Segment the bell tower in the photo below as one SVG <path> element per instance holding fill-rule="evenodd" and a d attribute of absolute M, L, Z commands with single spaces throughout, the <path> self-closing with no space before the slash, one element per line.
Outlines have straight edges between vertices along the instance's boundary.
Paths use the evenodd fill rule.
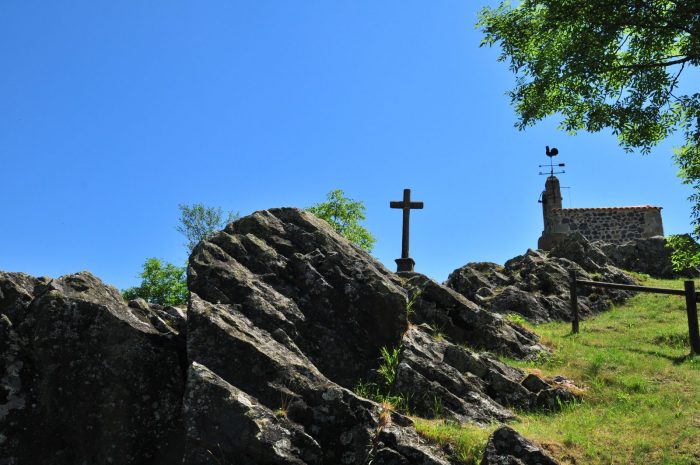
<path fill-rule="evenodd" d="M 549 146 L 546 146 L 546 154 L 550 159 L 549 165 L 539 165 L 540 168 L 545 167 L 550 168 L 549 172 L 540 172 L 539 175 L 548 175 L 545 184 L 545 188 L 540 197 L 539 201 L 542 205 L 544 229 L 541 236 L 538 241 L 538 248 L 548 250 L 552 248 L 558 241 L 560 234 L 555 232 L 554 211 L 562 209 L 562 199 L 560 183 L 555 174 L 566 173 L 563 170 L 555 173 L 555 168 L 564 167 L 565 163 L 553 164 L 553 157 L 558 156 L 558 151 L 555 147 L 550 150 Z"/>
<path fill-rule="evenodd" d="M 545 189 L 541 195 L 541 199 L 544 223 L 544 229 L 543 234 L 555 232 L 552 229 L 551 216 L 554 209 L 562 209 L 562 199 L 560 183 L 557 177 L 552 175 L 547 178 L 545 185 Z"/>

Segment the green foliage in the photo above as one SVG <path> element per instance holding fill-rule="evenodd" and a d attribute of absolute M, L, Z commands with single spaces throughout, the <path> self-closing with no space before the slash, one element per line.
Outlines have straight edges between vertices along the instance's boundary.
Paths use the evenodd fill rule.
<path fill-rule="evenodd" d="M 410 413 L 411 396 L 403 394 L 397 394 L 394 390 L 394 383 L 396 379 L 398 366 L 400 358 L 401 345 L 391 349 L 383 346 L 380 351 L 380 356 L 381 362 L 377 372 L 381 378 L 379 382 L 369 382 L 360 380 L 355 387 L 354 392 L 358 395 L 379 402 L 385 402 L 390 404 L 397 410 L 406 414 Z"/>
<path fill-rule="evenodd" d="M 644 153 L 678 129 L 684 132 L 685 144 L 676 149 L 674 157 L 683 182 L 693 187 L 694 193 L 689 199 L 693 205 L 694 237 L 700 237 L 700 93 L 683 94 L 679 92 L 683 71 L 700 65 L 699 1 L 694 0 L 524 0 L 514 7 L 504 0 L 496 8 L 486 7 L 480 12 L 478 25 L 485 35 L 482 45 L 501 45 L 500 61 L 509 61 L 511 70 L 516 76 L 516 86 L 509 94 L 519 118 L 516 126 L 522 129 L 552 115 L 561 117 L 560 128 L 572 133 L 582 130 L 593 132 L 609 129 L 617 136 L 622 147 L 628 151 L 639 149 Z M 697 89 L 697 82 L 689 81 L 690 87 Z"/>
<path fill-rule="evenodd" d="M 399 358 L 401 347 L 399 346 L 392 349 L 388 349 L 385 347 L 381 347 L 381 354 L 382 362 L 377 372 L 383 377 L 384 381 L 387 386 L 392 386 L 396 378 L 397 373 L 397 369 L 399 362 Z"/>
<path fill-rule="evenodd" d="M 510 314 L 506 314 L 504 318 L 508 321 L 512 323 L 522 327 L 526 327 L 527 323 L 527 322 L 524 317 L 520 314 L 516 313 L 508 313 Z"/>
<path fill-rule="evenodd" d="M 186 280 L 186 266 L 180 267 L 167 262 L 162 263 L 156 257 L 147 259 L 139 276 L 142 280 L 140 286 L 127 289 L 122 292 L 123 297 L 127 300 L 142 298 L 151 303 L 163 305 L 185 305 L 189 296 Z M 179 207 L 181 214 L 176 230 L 184 235 L 187 239 L 186 247 L 189 253 L 202 240 L 207 238 L 214 232 L 239 217 L 238 213 L 227 212 L 225 218 L 221 208 L 206 207 L 202 204 L 185 205 L 181 203 Z"/>
<path fill-rule="evenodd" d="M 137 298 L 142 298 L 148 302 L 156 304 L 173 306 L 186 304 L 188 297 L 188 292 L 186 282 L 186 271 L 185 267 L 179 267 L 167 262 L 163 264 L 158 258 L 148 258 L 143 266 L 143 269 L 139 276 L 141 277 L 142 281 L 141 285 L 124 290 L 122 294 L 126 300 L 131 300 Z"/>
<path fill-rule="evenodd" d="M 365 219 L 365 214 L 366 208 L 362 202 L 347 198 L 342 190 L 338 189 L 328 193 L 326 201 L 316 204 L 306 210 L 326 221 L 340 234 L 353 243 L 357 245 L 367 252 L 371 252 L 376 240 L 370 232 L 358 223 Z"/>
<path fill-rule="evenodd" d="M 418 299 L 423 292 L 423 288 L 417 287 L 413 289 L 413 292 L 407 303 L 406 308 L 406 312 L 407 320 L 415 311 L 413 308 Z"/>
<path fill-rule="evenodd" d="M 430 441 L 443 446 L 451 445 L 461 463 L 468 465 L 476 465 L 480 463 L 488 437 L 495 429 L 494 425 L 486 428 L 466 423 L 462 425 L 442 420 L 437 420 L 415 419 L 415 426 L 418 432 L 424 437 Z"/>
<path fill-rule="evenodd" d="M 239 218 L 239 213 L 227 212 L 226 216 L 220 207 L 207 207 L 200 203 L 196 204 L 188 205 L 183 204 L 179 205 L 181 215 L 176 230 L 184 235 L 187 240 L 186 247 L 190 253 L 198 243 L 212 235 L 216 231 L 222 229 L 226 224 Z"/>
<path fill-rule="evenodd" d="M 675 271 L 681 272 L 700 265 L 700 246 L 690 235 L 685 234 L 681 235 L 671 235 L 666 238 L 667 246 L 673 250 L 671 257 L 672 265 Z"/>
<path fill-rule="evenodd" d="M 376 383 L 360 380 L 355 386 L 354 391 L 357 395 L 374 401 L 380 403 L 384 403 L 391 404 L 394 409 L 405 414 L 410 414 L 410 397 L 403 395 L 391 393 L 384 385 L 380 385 Z"/>

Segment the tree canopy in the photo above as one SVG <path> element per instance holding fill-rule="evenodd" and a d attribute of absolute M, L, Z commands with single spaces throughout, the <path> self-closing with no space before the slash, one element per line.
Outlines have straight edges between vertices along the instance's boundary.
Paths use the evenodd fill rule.
<path fill-rule="evenodd" d="M 366 208 L 363 202 L 354 200 L 346 197 L 342 189 L 338 189 L 328 193 L 326 201 L 317 204 L 307 209 L 310 212 L 320 218 L 325 220 L 340 234 L 366 251 L 370 253 L 376 240 L 373 236 L 366 228 L 359 224 L 360 221 L 365 220 L 365 214 Z"/>
<path fill-rule="evenodd" d="M 138 298 L 142 298 L 148 302 L 156 304 L 174 306 L 186 303 L 188 296 L 188 291 L 186 283 L 186 268 L 177 266 L 170 263 L 163 263 L 157 258 L 148 258 L 144 264 L 140 276 L 142 280 L 141 284 L 137 287 L 129 288 L 122 292 L 123 297 L 127 300 L 132 300 Z"/>
<path fill-rule="evenodd" d="M 240 217 L 239 213 L 234 213 L 230 211 L 225 214 L 220 207 L 207 207 L 201 203 L 189 205 L 181 204 L 179 207 L 181 213 L 178 226 L 176 226 L 176 230 L 185 236 L 187 240 L 186 247 L 190 253 L 198 243 L 205 239 L 218 230 L 223 229 L 228 223 L 237 219 Z"/>
<path fill-rule="evenodd" d="M 695 191 L 691 197 L 696 238 L 700 233 L 700 96 L 697 82 L 683 83 L 683 75 L 700 64 L 700 2 L 695 0 L 525 0 L 514 7 L 504 1 L 494 8 L 486 7 L 480 12 L 478 25 L 484 33 L 483 45 L 502 47 L 499 60 L 509 62 L 511 71 L 516 74 L 516 85 L 508 94 L 518 116 L 517 126 L 522 129 L 552 115 L 561 116 L 560 128 L 573 133 L 580 130 L 594 132 L 609 129 L 617 136 L 622 147 L 627 151 L 638 150 L 646 154 L 656 144 L 678 129 L 683 131 L 685 143 L 676 149 L 675 156 L 683 182 L 692 186 Z"/>

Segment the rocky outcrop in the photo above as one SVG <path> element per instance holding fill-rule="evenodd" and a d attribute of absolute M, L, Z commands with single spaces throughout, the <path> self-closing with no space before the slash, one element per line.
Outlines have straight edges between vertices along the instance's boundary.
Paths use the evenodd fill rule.
<path fill-rule="evenodd" d="M 557 462 L 544 451 L 523 437 L 510 427 L 504 426 L 496 430 L 489 439 L 480 465 L 557 465 Z"/>
<path fill-rule="evenodd" d="M 386 463 L 446 463 L 451 459 L 424 442 L 414 431 L 410 420 L 384 406 L 355 395 L 352 390 L 361 383 L 385 383 L 384 387 L 405 400 L 412 411 L 427 416 L 444 416 L 457 420 L 483 423 L 515 417 L 508 407 L 537 408 L 537 395 L 520 384 L 526 374 L 503 364 L 487 354 L 479 354 L 461 345 L 495 351 L 522 358 L 533 356 L 544 350 L 531 333 L 481 309 L 464 298 L 418 274 L 397 276 L 359 249 L 338 236 L 325 222 L 296 209 L 273 209 L 240 219 L 196 248 L 190 260 L 189 285 L 192 292 L 188 322 L 188 357 L 192 364 L 185 399 L 197 399 L 203 383 L 214 384 L 217 392 L 234 399 L 210 408 L 186 403 L 186 418 L 205 416 L 212 408 L 227 413 L 221 417 L 261 418 L 246 426 L 246 431 L 258 431 L 255 442 L 218 452 L 225 461 L 235 456 L 241 463 L 258 463 L 246 457 L 259 457 L 259 450 L 276 443 L 286 446 L 270 463 L 298 463 L 310 460 L 301 456 L 302 447 L 295 445 L 307 441 L 323 464 Z M 187 448 L 202 457 L 217 450 L 217 433 L 203 422 L 187 424 Z M 391 381 L 381 380 L 378 371 L 382 349 L 396 354 Z M 429 323 L 440 323 L 451 341 L 438 339 Z"/>
<path fill-rule="evenodd" d="M 0 465 L 51 464 L 233 464 L 300 464 L 448 465 L 457 460 L 419 436 L 409 418 L 397 412 L 393 399 L 418 415 L 483 424 L 514 419 L 513 409 L 552 409 L 574 398 L 568 390 L 500 362 L 492 353 L 526 360 L 546 351 L 535 335 L 422 275 L 391 273 L 372 257 L 337 235 L 327 223 L 297 209 L 273 209 L 242 218 L 197 246 L 190 257 L 188 279 L 191 296 L 188 308 L 162 307 L 139 300 L 124 302 L 119 292 L 86 272 L 55 279 L 35 278 L 19 273 L 0 273 L 0 451 Z M 373 384 L 383 395 L 360 396 L 360 386 Z M 501 280 L 499 269 L 483 279 Z"/>
<path fill-rule="evenodd" d="M 181 403 L 184 387 L 184 342 L 176 328 L 184 319 L 174 325 L 159 316 L 162 309 L 143 304 L 138 308 L 129 307 L 116 289 L 106 286 L 89 273 L 83 272 L 58 279 L 35 278 L 19 273 L 0 273 L 0 344 L 2 351 L 0 415 L 0 463 L 9 465 L 94 463 L 98 464 L 175 463 L 182 458 L 183 431 L 181 420 Z"/>
<path fill-rule="evenodd" d="M 575 271 L 578 279 L 631 284 L 635 283 L 633 278 L 611 265 L 606 255 L 580 235 L 567 236 L 553 251 L 528 250 L 526 254 L 511 259 L 502 266 L 492 263 L 470 263 L 452 272 L 445 284 L 473 302 L 493 312 L 503 314 L 516 313 L 533 322 L 542 322 L 556 320 L 570 320 L 570 271 Z M 584 316 L 606 310 L 613 304 L 621 303 L 630 296 L 630 292 L 588 287 L 578 287 L 579 313 Z"/>

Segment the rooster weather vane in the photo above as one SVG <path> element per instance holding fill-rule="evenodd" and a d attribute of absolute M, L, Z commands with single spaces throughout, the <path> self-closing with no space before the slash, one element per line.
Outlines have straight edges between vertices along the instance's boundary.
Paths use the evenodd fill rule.
<path fill-rule="evenodd" d="M 550 146 L 546 146 L 546 154 L 550 159 L 549 165 L 539 165 L 538 164 L 539 168 L 544 168 L 549 167 L 550 169 L 549 173 L 540 171 L 539 174 L 544 175 L 554 176 L 556 174 L 562 174 L 566 172 L 563 170 L 554 172 L 555 168 L 561 168 L 565 167 L 565 163 L 553 164 L 553 158 L 559 154 L 558 149 L 553 147 L 550 151 Z"/>

